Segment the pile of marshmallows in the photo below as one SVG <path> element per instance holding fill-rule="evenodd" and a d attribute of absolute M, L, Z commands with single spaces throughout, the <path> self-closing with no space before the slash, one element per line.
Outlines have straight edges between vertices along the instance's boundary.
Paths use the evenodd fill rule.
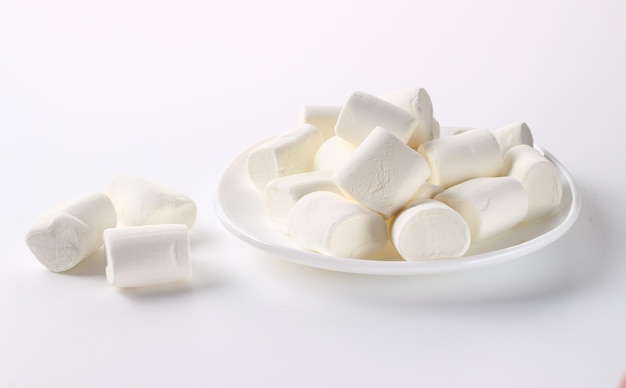
<path fill-rule="evenodd" d="M 329 255 L 352 258 L 372 258 L 390 242 L 402 258 L 409 261 L 459 257 L 466 253 L 471 244 L 489 239 L 523 222 L 531 224 L 558 211 L 562 193 L 562 184 L 557 167 L 534 147 L 530 128 L 524 123 L 515 123 L 491 131 L 486 129 L 461 130 L 450 136 L 440 136 L 440 127 L 433 115 L 432 100 L 423 88 L 395 92 L 381 98 L 356 91 L 343 106 L 303 106 L 298 127 L 252 149 L 247 160 L 248 174 L 256 189 L 264 194 L 266 206 L 273 224 L 303 248 Z"/>
<path fill-rule="evenodd" d="M 104 245 L 107 264 L 105 270 L 108 283 L 118 287 L 141 287 L 189 279 L 191 275 L 189 231 L 196 219 L 197 210 L 194 202 L 185 195 L 171 188 L 130 175 L 123 174 L 116 177 L 109 184 L 105 193 L 96 193 L 58 205 L 35 221 L 26 235 L 26 243 L 37 259 L 52 272 L 68 271 Z"/>

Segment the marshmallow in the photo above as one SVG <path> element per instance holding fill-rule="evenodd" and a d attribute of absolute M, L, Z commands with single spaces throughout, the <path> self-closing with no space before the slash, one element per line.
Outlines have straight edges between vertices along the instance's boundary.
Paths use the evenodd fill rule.
<path fill-rule="evenodd" d="M 528 195 L 522 184 L 512 177 L 479 177 L 464 182 L 451 187 L 436 196 L 435 200 L 443 202 L 458 212 L 466 221 L 469 226 L 473 242 L 484 240 L 511 228 L 519 223 L 525 217 L 528 207 Z"/>
<path fill-rule="evenodd" d="M 560 203 L 563 191 L 562 184 L 557 167 L 542 155 L 539 151 L 528 145 L 523 144 L 511 148 L 505 155 L 503 173 L 520 181 L 528 193 L 528 211 L 523 221 L 526 222 L 532 222 L 543 218 L 554 213 L 557 210 Z"/>
<path fill-rule="evenodd" d="M 57 206 L 37 219 L 31 227 L 26 236 L 26 244 L 39 261 L 52 272 L 61 272 L 71 269 L 84 259 L 96 251 L 103 243 L 102 235 L 104 230 L 116 226 L 117 220 L 116 212 L 113 204 L 109 197 L 102 193 L 96 193 L 78 199 L 69 201 Z"/>
<path fill-rule="evenodd" d="M 527 124 L 523 122 L 513 123 L 496 129 L 492 131 L 496 139 L 500 146 L 502 154 L 505 155 L 508 150 L 518 145 L 525 144 L 533 147 L 533 136 Z"/>
<path fill-rule="evenodd" d="M 503 159 L 498 143 L 492 133 L 485 129 L 475 129 L 465 132 L 432 140 L 423 144 L 418 148 L 418 152 L 428 161 L 431 171 L 429 182 L 446 188 L 475 177 L 487 177 L 500 175 L 502 171 Z"/>
<path fill-rule="evenodd" d="M 417 204 L 422 202 L 426 199 L 433 199 L 435 196 L 444 191 L 442 187 L 428 182 L 424 182 L 413 196 L 409 200 L 403 207 L 405 209 L 416 205 Z"/>
<path fill-rule="evenodd" d="M 283 232 L 287 234 L 287 222 L 290 211 L 296 202 L 305 195 L 315 191 L 331 191 L 340 194 L 340 191 L 333 182 L 330 177 L 331 171 L 314 171 L 275 178 L 266 185 L 265 192 L 265 203 L 271 220 L 276 227 Z"/>
<path fill-rule="evenodd" d="M 385 128 L 377 127 L 357 148 L 351 156 L 333 173 L 332 178 L 336 185 L 346 194 L 367 208 L 381 213 L 387 219 L 403 206 L 416 192 L 429 175 L 430 171 L 428 164 L 417 152 L 406 145 Z"/>
<path fill-rule="evenodd" d="M 353 144 L 337 136 L 332 136 L 323 143 L 318 150 L 315 156 L 314 163 L 314 170 L 325 170 L 334 171 L 353 153 L 356 148 Z"/>
<path fill-rule="evenodd" d="M 318 128 L 321 132 L 324 140 L 328 139 L 335 135 L 335 126 L 342 107 L 340 106 L 322 106 L 306 105 L 301 107 L 299 119 L 300 124 L 311 124 Z"/>
<path fill-rule="evenodd" d="M 311 124 L 303 124 L 256 147 L 250 152 L 247 162 L 249 176 L 252 182 L 259 191 L 263 192 L 267 183 L 277 177 L 312 171 L 315 155 L 323 140 L 320 130 Z"/>
<path fill-rule="evenodd" d="M 162 224 L 156 225 L 121 227 L 104 230 L 105 253 L 107 262 L 106 271 L 107 280 L 110 285 L 120 287 L 138 287 L 155 285 L 189 279 L 191 275 L 190 246 L 187 226 L 180 224 Z"/>
<path fill-rule="evenodd" d="M 436 200 L 429 199 L 423 201 L 418 204 L 399 213 L 392 224 L 391 231 L 391 239 L 397 251 L 405 260 L 410 261 L 458 257 L 462 256 L 468 249 L 471 241 L 470 230 L 468 225 L 461 215 L 448 206 Z"/>
<path fill-rule="evenodd" d="M 384 248 L 387 242 L 387 226 L 381 215 L 365 208 L 336 193 L 324 191 L 317 191 L 304 196 L 292 208 L 288 221 L 288 235 L 303 248 L 329 255 L 353 258 L 364 258 L 374 254 Z"/>
<path fill-rule="evenodd" d="M 439 126 L 433 116 L 433 106 L 430 97 L 425 89 L 421 88 L 415 89 L 407 89 L 394 92 L 383 97 L 383 99 L 403 109 L 411 114 L 417 119 L 418 123 L 408 143 L 409 147 L 416 148 L 426 142 L 439 137 Z"/>
<path fill-rule="evenodd" d="M 355 92 L 344 105 L 338 118 L 335 129 L 335 133 L 342 138 L 358 146 L 369 134 L 375 127 L 383 127 L 389 131 L 404 143 L 408 142 L 419 123 L 410 113 L 399 107 L 389 102 L 374 96 L 360 92 Z"/>
<path fill-rule="evenodd" d="M 166 186 L 127 174 L 122 174 L 115 177 L 108 185 L 106 192 L 114 203 L 120 223 L 126 226 L 132 226 L 158 224 L 185 224 L 188 228 L 192 227 L 196 219 L 197 211 L 195 203 L 184 194 Z"/>

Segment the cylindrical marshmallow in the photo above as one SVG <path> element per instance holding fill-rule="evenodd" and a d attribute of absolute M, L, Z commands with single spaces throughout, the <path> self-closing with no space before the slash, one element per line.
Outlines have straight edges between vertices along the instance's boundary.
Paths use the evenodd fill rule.
<path fill-rule="evenodd" d="M 418 124 L 417 119 L 413 117 L 410 113 L 399 107 L 389 102 L 374 96 L 360 92 L 355 92 L 344 105 L 338 118 L 335 129 L 335 134 L 357 146 L 377 127 L 383 127 L 399 139 L 406 144 L 410 139 Z"/>
<path fill-rule="evenodd" d="M 156 285 L 189 279 L 191 275 L 190 246 L 187 226 L 180 224 L 161 224 L 155 225 L 124 227 L 108 229 L 104 232 L 104 242 L 107 265 L 106 270 L 107 281 L 110 285 L 120 287 L 139 287 Z"/>
<path fill-rule="evenodd" d="M 267 210 L 271 220 L 276 227 L 283 232 L 287 233 L 287 222 L 290 211 L 296 202 L 305 195 L 315 191 L 331 191 L 339 194 L 340 191 L 331 179 L 331 171 L 313 171 L 304 173 L 290 175 L 273 179 L 266 185 L 265 192 L 265 202 Z"/>
<path fill-rule="evenodd" d="M 117 218 L 114 206 L 109 197 L 102 193 L 95 193 L 57 206 L 37 219 L 31 227 L 26 236 L 26 244 L 39 261 L 52 272 L 61 272 L 71 269 L 84 259 L 96 251 L 103 243 L 102 233 L 105 229 L 115 227 L 117 223 Z"/>
<path fill-rule="evenodd" d="M 282 176 L 312 171 L 314 159 L 318 149 L 323 141 L 322 135 L 319 129 L 309 124 L 303 124 L 254 148 L 249 154 L 247 162 L 249 177 L 257 189 L 261 192 L 265 191 L 265 186 L 270 180 Z"/>
<path fill-rule="evenodd" d="M 357 148 L 354 152 L 332 175 L 332 179 L 341 190 L 367 208 L 379 212 L 388 218 L 401 208 L 417 191 L 430 174 L 430 169 L 423 157 L 384 128 L 377 127 Z"/>
<path fill-rule="evenodd" d="M 516 146 L 510 149 L 505 155 L 503 173 L 516 179 L 522 184 L 528 193 L 528 211 L 523 221 L 526 222 L 533 222 L 544 218 L 554 213 L 558 208 L 561 201 L 563 190 L 558 168 L 541 154 L 534 148 L 526 144 Z"/>
<path fill-rule="evenodd" d="M 446 204 L 458 212 L 466 221 L 469 226 L 473 242 L 484 240 L 496 235 L 509 229 L 520 223 L 525 216 L 528 208 L 528 194 L 519 181 L 510 177 L 482 177 L 469 180 L 451 187 L 434 198 Z"/>
<path fill-rule="evenodd" d="M 340 106 L 327 106 L 303 105 L 300 111 L 299 120 L 300 124 L 312 124 L 320 130 L 324 140 L 328 139 L 335 135 L 335 126 L 342 107 Z"/>
<path fill-rule="evenodd" d="M 321 145 L 316 154 L 314 161 L 314 170 L 320 170 L 334 171 L 355 151 L 356 147 L 353 144 L 337 136 L 333 136 L 328 139 Z"/>
<path fill-rule="evenodd" d="M 438 122 L 436 125 L 433 116 L 433 106 L 430 96 L 424 88 L 418 88 L 416 89 L 408 89 L 396 91 L 383 97 L 383 99 L 405 110 L 410 113 L 417 119 L 418 124 L 408 142 L 409 147 L 416 148 L 426 142 L 438 137 L 439 133 Z M 435 131 L 437 136 L 435 138 Z"/>
<path fill-rule="evenodd" d="M 382 216 L 359 205 L 335 193 L 319 191 L 304 196 L 294 205 L 289 216 L 288 225 L 289 236 L 303 248 L 329 255 L 353 258 L 362 258 L 370 256 L 383 249 L 387 242 L 387 226 Z"/>
<path fill-rule="evenodd" d="M 448 136 L 433 140 L 423 144 L 418 148 L 418 152 L 427 160 L 431 170 L 430 182 L 446 188 L 470 179 L 478 177 L 491 177 L 500 175 L 502 171 L 503 159 L 499 146 L 493 134 L 485 129 L 475 129 L 452 136 Z"/>
<path fill-rule="evenodd" d="M 517 122 L 519 123 L 514 123 L 503 126 L 492 131 L 496 139 L 500 146 L 502 154 L 504 155 L 512 148 L 518 145 L 526 144 L 532 147 L 533 145 L 533 136 L 527 124 L 523 122 Z"/>
<path fill-rule="evenodd" d="M 186 195 L 169 187 L 128 174 L 121 174 L 112 179 L 107 188 L 106 192 L 114 203 L 120 223 L 126 226 L 133 226 L 159 224 L 184 224 L 190 229 L 195 222 L 197 214 L 196 204 Z"/>
<path fill-rule="evenodd" d="M 467 223 L 460 214 L 442 202 L 430 199 L 422 201 L 418 204 L 399 213 L 393 223 L 391 229 L 391 239 L 397 251 L 405 260 L 410 261 L 458 257 L 462 256 L 468 249 L 471 241 L 470 230 Z"/>

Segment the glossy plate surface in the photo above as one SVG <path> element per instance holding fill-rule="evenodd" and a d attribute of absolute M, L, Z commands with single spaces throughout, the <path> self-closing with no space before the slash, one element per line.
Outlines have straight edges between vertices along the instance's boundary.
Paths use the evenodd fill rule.
<path fill-rule="evenodd" d="M 473 244 L 464 257 L 413 262 L 409 262 L 402 260 L 390 245 L 376 256 L 368 259 L 356 259 L 324 255 L 300 248 L 284 234 L 274 227 L 267 213 L 262 195 L 254 187 L 248 178 L 247 169 L 247 158 L 254 145 L 237 157 L 226 170 L 219 183 L 215 198 L 215 208 L 219 219 L 229 231 L 242 240 L 260 249 L 295 263 L 329 270 L 353 273 L 384 275 L 414 275 L 457 271 L 496 263 L 514 259 L 527 255 L 546 246 L 565 234 L 575 221 L 579 213 L 581 204 L 580 196 L 570 175 L 561 163 L 551 154 L 539 146 L 534 146 L 558 167 L 563 186 L 563 194 L 559 211 L 547 219 L 531 224 L 521 224 L 516 227 L 480 244 Z"/>

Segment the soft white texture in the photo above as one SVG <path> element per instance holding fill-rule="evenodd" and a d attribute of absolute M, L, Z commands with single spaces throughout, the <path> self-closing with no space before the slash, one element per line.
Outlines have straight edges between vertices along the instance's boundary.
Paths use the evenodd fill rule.
<path fill-rule="evenodd" d="M 106 192 L 114 203 L 120 223 L 126 226 L 133 226 L 159 224 L 184 224 L 190 229 L 195 222 L 197 215 L 197 208 L 194 202 L 186 195 L 170 187 L 135 176 L 127 174 L 121 174 L 112 179 L 107 188 Z"/>
<path fill-rule="evenodd" d="M 104 242 L 107 265 L 106 270 L 107 281 L 110 285 L 118 287 L 139 287 L 156 285 L 189 279 L 191 275 L 190 246 L 187 226 L 180 224 L 163 224 L 155 225 L 123 227 L 108 229 L 104 232 Z"/>
<path fill-rule="evenodd" d="M 324 140 L 328 139 L 335 135 L 335 126 L 341 110 L 342 106 L 329 106 L 305 105 L 301 107 L 299 118 L 300 124 L 311 124 L 318 128 L 321 132 Z"/>
<path fill-rule="evenodd" d="M 335 134 L 357 146 L 377 127 L 383 127 L 399 139 L 406 144 L 411 138 L 419 123 L 410 113 L 399 107 L 389 102 L 375 96 L 360 92 L 354 92 L 344 105 L 338 118 L 335 129 Z"/>
<path fill-rule="evenodd" d="M 341 190 L 367 208 L 379 212 L 387 219 L 403 206 L 416 192 L 430 174 L 430 169 L 424 158 L 384 128 L 376 127 L 370 134 L 357 148 L 354 152 L 332 175 L 332 179 Z"/>
<path fill-rule="evenodd" d="M 467 223 L 459 213 L 439 201 L 428 199 L 400 212 L 395 219 L 391 228 L 391 240 L 399 254 L 406 260 L 410 261 L 456 257 L 462 256 L 468 250 L 471 240 L 470 230 Z"/>
<path fill-rule="evenodd" d="M 562 198 L 563 188 L 559 173 L 558 168 L 541 154 L 539 151 L 528 145 L 523 144 L 513 147 L 505 154 L 504 163 L 504 174 L 517 179 L 524 187 L 528 193 L 528 211 L 523 221 L 526 222 L 533 222 L 544 218 L 552 214 L 557 210 Z"/>
<path fill-rule="evenodd" d="M 103 243 L 102 233 L 105 229 L 115 227 L 117 223 L 116 211 L 112 202 L 108 196 L 102 193 L 95 193 L 81 198 L 69 201 L 55 207 L 38 218 L 31 227 L 26 236 L 26 244 L 39 261 L 52 272 L 62 272 L 70 269 L 97 250 Z"/>
<path fill-rule="evenodd" d="M 247 161 L 249 177 L 256 188 L 261 192 L 265 191 L 265 186 L 270 180 L 282 176 L 305 172 L 312 171 L 315 155 L 323 141 L 322 135 L 319 129 L 309 124 L 302 124 L 293 129 L 274 138 L 258 146 L 251 151 Z"/>
<path fill-rule="evenodd" d="M 528 208 L 528 194 L 520 182 L 510 177 L 482 177 L 469 180 L 451 187 L 434 198 L 446 204 L 458 212 L 466 221 L 469 226 L 473 242 L 484 240 L 496 235 L 509 229 L 520 223 L 525 216 Z"/>
<path fill-rule="evenodd" d="M 413 196 L 409 200 L 403 207 L 408 208 L 414 206 L 419 203 L 420 203 L 426 199 L 432 199 L 438 194 L 444 191 L 443 187 L 428 182 L 424 182 Z"/>
<path fill-rule="evenodd" d="M 433 106 L 430 96 L 424 88 L 417 88 L 413 89 L 406 89 L 393 92 L 383 96 L 383 99 L 405 110 L 415 117 L 418 123 L 408 143 L 409 147 L 416 148 L 426 142 L 439 137 L 439 125 L 433 117 Z"/>
<path fill-rule="evenodd" d="M 355 203 L 336 193 L 324 191 L 319 191 L 305 195 L 292 208 L 288 221 L 288 235 L 303 248 L 329 255 L 353 258 L 363 258 L 374 254 L 384 248 L 387 242 L 387 226 L 382 216 Z"/>
<path fill-rule="evenodd" d="M 331 171 L 314 171 L 275 178 L 266 185 L 265 194 L 265 202 L 267 210 L 271 220 L 276 227 L 283 232 L 287 233 L 287 222 L 290 211 L 297 201 L 305 195 L 315 191 L 329 191 L 341 193 L 330 177 Z"/>
<path fill-rule="evenodd" d="M 418 152 L 427 160 L 431 170 L 429 182 L 446 188 L 472 178 L 498 176 L 502 173 L 503 158 L 500 148 L 493 134 L 485 129 L 474 129 L 451 136 L 447 136 L 424 143 L 418 148 Z"/>
<path fill-rule="evenodd" d="M 500 146 L 502 154 L 504 155 L 513 147 L 524 144 L 531 146 L 533 146 L 533 136 L 527 124 L 523 122 L 519 122 L 517 123 L 512 123 L 498 128 L 492 131 L 496 139 Z"/>
<path fill-rule="evenodd" d="M 323 170 L 334 171 L 355 151 L 356 146 L 338 136 L 332 136 L 323 143 L 318 150 L 315 156 L 314 163 L 314 170 Z"/>

